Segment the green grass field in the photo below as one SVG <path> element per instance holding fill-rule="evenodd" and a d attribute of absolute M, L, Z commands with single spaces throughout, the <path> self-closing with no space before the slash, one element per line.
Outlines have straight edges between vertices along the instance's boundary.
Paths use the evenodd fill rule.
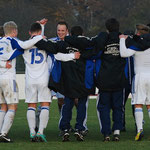
<path fill-rule="evenodd" d="M 27 107 L 23 100 L 19 102 L 18 110 L 12 127 L 9 133 L 9 137 L 13 138 L 14 143 L 0 143 L 0 150 L 13 150 L 11 149 L 18 150 L 106 150 L 104 149 L 111 150 L 147 150 L 149 149 L 150 141 L 150 123 L 146 109 L 144 109 L 144 117 L 145 122 L 144 129 L 144 136 L 143 140 L 138 142 L 134 141 L 135 132 L 135 128 L 134 121 L 132 115 L 130 101 L 130 99 L 129 99 L 126 106 L 126 125 L 127 131 L 122 133 L 121 134 L 121 140 L 118 142 L 102 142 L 103 138 L 102 134 L 100 132 L 96 109 L 96 100 L 89 100 L 88 117 L 87 124 L 89 129 L 89 133 L 88 134 L 85 138 L 85 142 L 80 142 L 76 141 L 73 135 L 70 136 L 70 142 L 63 142 L 61 141 L 61 137 L 58 136 L 59 132 L 58 127 L 59 115 L 58 111 L 57 102 L 56 100 L 53 100 L 50 110 L 50 117 L 47 129 L 45 129 L 45 133 L 48 141 L 47 143 L 34 143 L 30 142 L 29 137 L 29 131 L 26 118 L 26 113 Z M 74 126 L 76 113 L 74 108 L 73 113 L 73 118 L 71 124 Z"/>

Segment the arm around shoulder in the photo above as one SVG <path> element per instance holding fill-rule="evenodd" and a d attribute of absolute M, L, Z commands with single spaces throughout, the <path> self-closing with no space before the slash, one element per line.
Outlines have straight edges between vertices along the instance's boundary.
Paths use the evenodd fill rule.
<path fill-rule="evenodd" d="M 135 54 L 136 51 L 133 50 L 126 47 L 125 42 L 125 38 L 120 38 L 120 53 L 121 57 L 129 57 Z"/>
<path fill-rule="evenodd" d="M 41 40 L 35 44 L 36 47 L 41 50 L 46 50 L 44 51 L 54 54 L 58 53 L 57 52 L 57 48 L 55 47 L 56 43 L 53 42 L 53 41 L 45 39 L 43 39 Z"/>
<path fill-rule="evenodd" d="M 36 36 L 33 38 L 29 40 L 23 41 L 18 41 L 19 46 L 23 49 L 28 49 L 35 45 L 36 43 L 42 39 L 43 39 L 43 36 L 41 35 L 37 35 L 39 36 Z"/>

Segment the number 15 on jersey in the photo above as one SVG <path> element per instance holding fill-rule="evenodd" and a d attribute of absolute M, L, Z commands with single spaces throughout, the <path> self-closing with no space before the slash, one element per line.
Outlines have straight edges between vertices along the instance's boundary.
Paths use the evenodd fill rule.
<path fill-rule="evenodd" d="M 44 58 L 44 55 L 37 49 L 39 48 L 32 48 L 34 49 L 30 49 L 29 51 L 31 54 L 31 64 L 35 64 L 33 63 L 38 64 L 39 64 L 43 62 Z"/>

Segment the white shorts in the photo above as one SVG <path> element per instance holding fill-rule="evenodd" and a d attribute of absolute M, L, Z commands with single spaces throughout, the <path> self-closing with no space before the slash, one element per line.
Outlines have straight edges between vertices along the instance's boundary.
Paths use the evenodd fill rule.
<path fill-rule="evenodd" d="M 6 103 L 7 104 L 17 104 L 19 101 L 18 91 L 18 87 L 16 81 L 17 80 L 9 79 L 0 79 L 0 104 Z"/>
<path fill-rule="evenodd" d="M 132 105 L 137 104 L 150 105 L 150 73 L 139 73 L 141 74 L 136 74 L 132 84 L 132 99 L 131 103 Z"/>
<path fill-rule="evenodd" d="M 48 85 L 47 81 L 46 83 L 37 83 L 33 82 L 35 83 L 30 82 L 26 82 L 25 92 L 26 98 L 25 102 L 27 103 L 31 103 L 46 102 L 51 102 L 51 93 L 49 87 L 48 89 Z"/>

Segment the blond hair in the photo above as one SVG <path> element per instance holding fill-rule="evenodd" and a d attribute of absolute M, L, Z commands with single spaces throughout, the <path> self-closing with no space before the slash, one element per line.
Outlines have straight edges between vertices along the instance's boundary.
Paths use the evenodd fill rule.
<path fill-rule="evenodd" d="M 14 21 L 10 21 L 5 23 L 4 23 L 3 27 L 5 35 L 10 34 L 14 31 L 12 30 L 17 30 L 17 26 L 15 22 Z"/>

